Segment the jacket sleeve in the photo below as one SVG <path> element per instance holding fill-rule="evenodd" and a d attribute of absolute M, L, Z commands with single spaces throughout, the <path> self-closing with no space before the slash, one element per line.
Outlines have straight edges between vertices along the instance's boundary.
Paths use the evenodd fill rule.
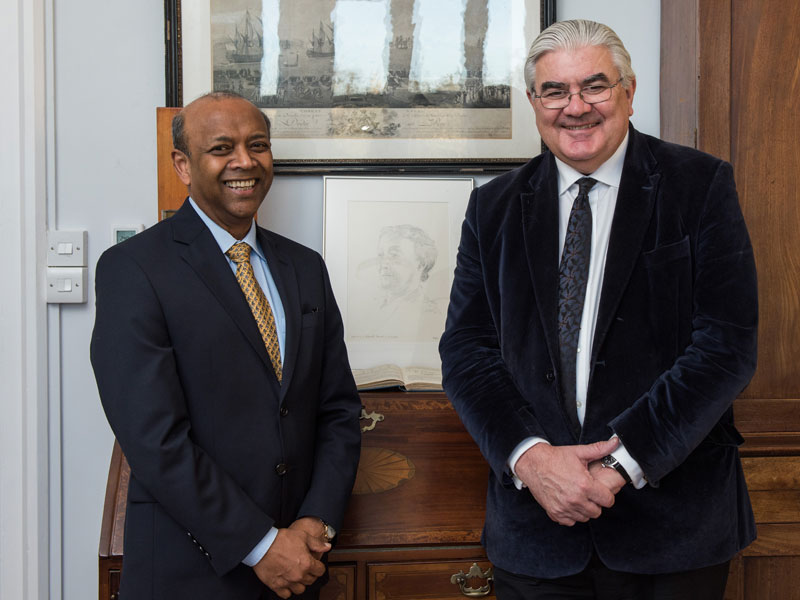
<path fill-rule="evenodd" d="M 748 233 L 738 201 L 731 165 L 720 161 L 704 198 L 697 199 L 704 204 L 692 245 L 693 254 L 693 307 L 690 343 L 670 367 L 658 377 L 648 391 L 609 424 L 620 437 L 631 455 L 641 466 L 650 484 L 656 486 L 663 477 L 682 463 L 716 426 L 726 430 L 726 424 L 719 422 L 754 374 L 756 364 L 758 308 L 755 263 Z M 723 431 L 732 440 L 739 435 Z"/>
<path fill-rule="evenodd" d="M 145 272 L 133 258 L 117 247 L 113 247 L 101 257 L 96 269 L 96 319 L 91 342 L 91 358 L 103 407 L 112 428 L 137 480 L 172 518 L 203 546 L 214 570 L 221 576 L 236 567 L 273 525 L 273 519 L 259 508 L 230 476 L 200 447 L 193 442 L 189 417 L 166 321 L 157 294 Z"/>
<path fill-rule="evenodd" d="M 479 229 L 480 187 L 472 192 L 462 230 L 445 331 L 440 341 L 439 349 L 442 362 L 443 388 L 469 433 L 474 439 L 499 480 L 508 486 L 514 486 L 506 463 L 517 445 L 527 437 L 545 437 L 542 429 L 513 380 L 502 355 L 498 330 L 486 293 L 487 275 L 482 261 Z"/>

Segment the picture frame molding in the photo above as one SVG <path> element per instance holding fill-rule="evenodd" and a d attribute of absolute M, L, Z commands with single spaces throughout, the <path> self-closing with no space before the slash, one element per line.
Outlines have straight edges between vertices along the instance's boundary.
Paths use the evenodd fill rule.
<path fill-rule="evenodd" d="M 433 176 L 403 177 L 397 175 L 361 176 L 328 175 L 323 178 L 323 253 L 334 294 L 339 302 L 348 352 L 353 369 L 371 368 L 384 364 L 393 364 L 402 368 L 422 367 L 440 369 L 438 343 L 441 332 L 432 337 L 429 318 L 440 319 L 442 332 L 456 263 L 462 224 L 470 195 L 475 188 L 475 179 L 466 175 L 438 175 Z M 381 247 L 382 235 L 393 236 L 421 236 L 436 245 L 436 259 L 432 269 L 420 277 L 418 287 L 391 289 L 391 278 L 394 273 L 390 243 Z M 405 285 L 409 280 L 401 269 L 398 281 Z M 420 304 L 403 305 L 404 297 Z M 405 331 L 418 331 L 417 336 L 406 336 Z M 391 320 L 385 320 L 391 308 Z M 410 306 L 419 307 L 407 312 Z"/>

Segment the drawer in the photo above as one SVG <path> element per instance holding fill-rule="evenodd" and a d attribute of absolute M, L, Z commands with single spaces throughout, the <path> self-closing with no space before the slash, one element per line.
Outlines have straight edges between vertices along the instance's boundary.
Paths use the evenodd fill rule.
<path fill-rule="evenodd" d="M 467 597 L 478 597 L 495 598 L 494 594 L 490 563 L 486 560 L 477 562 L 465 561 L 443 562 L 415 562 L 368 565 L 368 599 L 373 600 L 428 600 L 453 599 Z"/>
<path fill-rule="evenodd" d="M 356 569 L 355 565 L 337 565 L 329 565 L 329 582 L 322 589 L 320 595 L 320 600 L 355 600 L 355 587 Z"/>

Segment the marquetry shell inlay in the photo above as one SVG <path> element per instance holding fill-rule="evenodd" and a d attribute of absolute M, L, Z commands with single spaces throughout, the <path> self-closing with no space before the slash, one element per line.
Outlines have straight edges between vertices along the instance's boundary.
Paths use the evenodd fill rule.
<path fill-rule="evenodd" d="M 393 489 L 414 477 L 416 469 L 412 461 L 407 457 L 392 450 L 370 447 L 363 447 L 353 491 L 355 495 L 373 494 Z"/>

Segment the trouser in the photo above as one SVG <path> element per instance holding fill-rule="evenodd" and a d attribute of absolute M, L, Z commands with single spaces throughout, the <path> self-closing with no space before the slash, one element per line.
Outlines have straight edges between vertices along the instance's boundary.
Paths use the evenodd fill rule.
<path fill-rule="evenodd" d="M 494 572 L 495 591 L 498 600 L 560 600 L 575 599 L 598 600 L 722 600 L 728 577 L 729 561 L 722 564 L 688 571 L 654 575 L 646 575 L 614 571 L 605 566 L 595 553 L 586 569 L 577 574 L 553 579 L 535 578 L 511 573 L 495 567 Z"/>

